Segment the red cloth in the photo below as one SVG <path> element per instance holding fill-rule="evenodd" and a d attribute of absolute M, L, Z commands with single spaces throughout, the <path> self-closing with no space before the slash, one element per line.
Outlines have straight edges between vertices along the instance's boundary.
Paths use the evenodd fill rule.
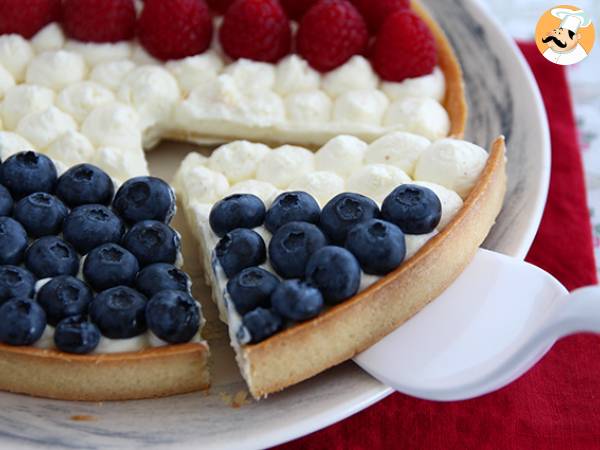
<path fill-rule="evenodd" d="M 600 336 L 578 335 L 559 341 L 545 358 L 523 377 L 504 389 L 477 399 L 462 402 L 440 403 L 420 400 L 396 393 L 364 411 L 328 428 L 280 447 L 287 450 L 298 449 L 445 449 L 452 448 L 537 449 L 600 448 Z M 570 96 L 563 67 L 548 63 L 539 53 L 534 44 L 522 44 L 521 48 L 529 62 L 540 86 L 550 121 L 553 152 L 551 183 L 548 201 L 538 234 L 527 259 L 553 274 L 570 289 L 597 283 L 592 247 L 591 231 L 575 122 L 569 102 L 565 102 Z"/>

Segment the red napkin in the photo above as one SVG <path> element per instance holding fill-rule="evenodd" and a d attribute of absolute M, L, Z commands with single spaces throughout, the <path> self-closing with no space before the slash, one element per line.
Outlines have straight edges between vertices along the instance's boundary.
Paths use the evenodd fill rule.
<path fill-rule="evenodd" d="M 567 338 L 556 344 L 546 357 L 524 376 L 508 387 L 480 398 L 462 402 L 440 403 L 420 400 L 400 394 L 393 394 L 377 404 L 337 424 L 281 447 L 286 450 L 297 449 L 443 449 L 454 448 L 535 449 L 600 448 L 600 336 L 580 335 Z M 553 152 L 551 183 L 548 201 L 539 231 L 527 260 L 549 271 L 570 289 L 597 283 L 592 246 L 591 231 L 577 135 L 564 68 L 550 63 L 540 55 L 534 44 L 521 44 L 521 48 L 531 66 L 540 86 L 550 122 Z"/>

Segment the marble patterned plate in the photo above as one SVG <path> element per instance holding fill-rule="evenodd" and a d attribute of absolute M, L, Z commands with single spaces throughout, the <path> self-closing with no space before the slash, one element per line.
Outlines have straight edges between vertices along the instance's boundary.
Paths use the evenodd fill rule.
<path fill-rule="evenodd" d="M 217 321 L 215 308 L 207 301 L 204 308 L 210 322 L 206 330 L 213 354 L 213 386 L 209 392 L 155 400 L 114 403 L 74 403 L 37 399 L 0 392 L 0 448 L 119 448 L 128 447 L 163 448 L 242 449 L 267 447 L 313 432 L 363 409 L 389 394 L 390 389 L 377 382 L 350 361 L 259 403 L 244 399 L 244 385 L 236 368 L 224 326 Z M 463 66 L 470 108 L 467 138 L 485 147 L 498 134 L 504 133 L 508 142 L 509 188 L 504 208 L 484 247 L 522 258 L 527 251 L 537 230 L 545 202 L 549 179 L 550 159 L 548 127 L 539 93 L 532 76 L 516 46 L 503 32 L 501 27 L 475 0 L 426 0 L 425 4 L 447 32 Z M 173 175 L 179 161 L 194 146 L 165 142 L 149 155 L 153 173 L 168 179 Z M 178 216 L 174 225 L 183 233 L 186 267 L 196 281 L 195 295 L 208 300 L 208 290 L 203 285 L 195 244 L 182 218 Z"/>

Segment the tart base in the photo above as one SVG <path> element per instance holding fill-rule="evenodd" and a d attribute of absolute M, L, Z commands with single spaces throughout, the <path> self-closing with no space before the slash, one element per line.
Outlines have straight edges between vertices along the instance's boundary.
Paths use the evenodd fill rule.
<path fill-rule="evenodd" d="M 72 355 L 53 350 L 45 350 L 28 347 L 11 347 L 0 343 L 0 390 L 40 397 L 65 400 L 92 401 L 131 400 L 161 397 L 192 392 L 208 388 L 210 384 L 208 365 L 209 351 L 207 343 L 191 343 L 185 344 L 153 348 L 129 353 L 94 355 Z"/>
<path fill-rule="evenodd" d="M 369 347 L 409 319 L 445 290 L 466 267 L 487 235 L 501 209 L 506 189 L 505 154 L 504 138 L 500 137 L 492 145 L 487 164 L 476 185 L 466 200 L 461 210 L 443 230 L 433 238 L 414 256 L 396 270 L 351 299 L 332 308 L 317 318 L 290 328 L 260 343 L 241 347 L 237 355 L 251 394 L 258 399 L 307 379 L 354 356 Z"/>

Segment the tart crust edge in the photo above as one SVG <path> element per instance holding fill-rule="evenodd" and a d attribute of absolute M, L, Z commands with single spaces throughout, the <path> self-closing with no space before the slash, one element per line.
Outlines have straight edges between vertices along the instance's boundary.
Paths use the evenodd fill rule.
<path fill-rule="evenodd" d="M 425 245 L 419 252 L 396 270 L 351 299 L 334 307 L 317 318 L 290 328 L 260 343 L 242 347 L 238 356 L 244 361 L 247 369 L 245 375 L 251 394 L 258 399 L 312 377 L 325 370 L 349 359 L 372 345 L 409 319 L 444 291 L 465 269 L 488 234 L 501 210 L 506 190 L 506 164 L 504 136 L 493 141 L 487 163 L 477 183 L 467 198 L 463 207 L 448 225 Z"/>
<path fill-rule="evenodd" d="M 0 390 L 40 397 L 65 400 L 90 401 L 130 400 L 170 396 L 206 389 L 211 385 L 208 364 L 210 353 L 207 343 L 200 342 L 153 348 L 135 352 L 94 355 L 71 355 L 51 349 L 41 349 L 30 347 L 16 347 L 0 344 Z"/>

